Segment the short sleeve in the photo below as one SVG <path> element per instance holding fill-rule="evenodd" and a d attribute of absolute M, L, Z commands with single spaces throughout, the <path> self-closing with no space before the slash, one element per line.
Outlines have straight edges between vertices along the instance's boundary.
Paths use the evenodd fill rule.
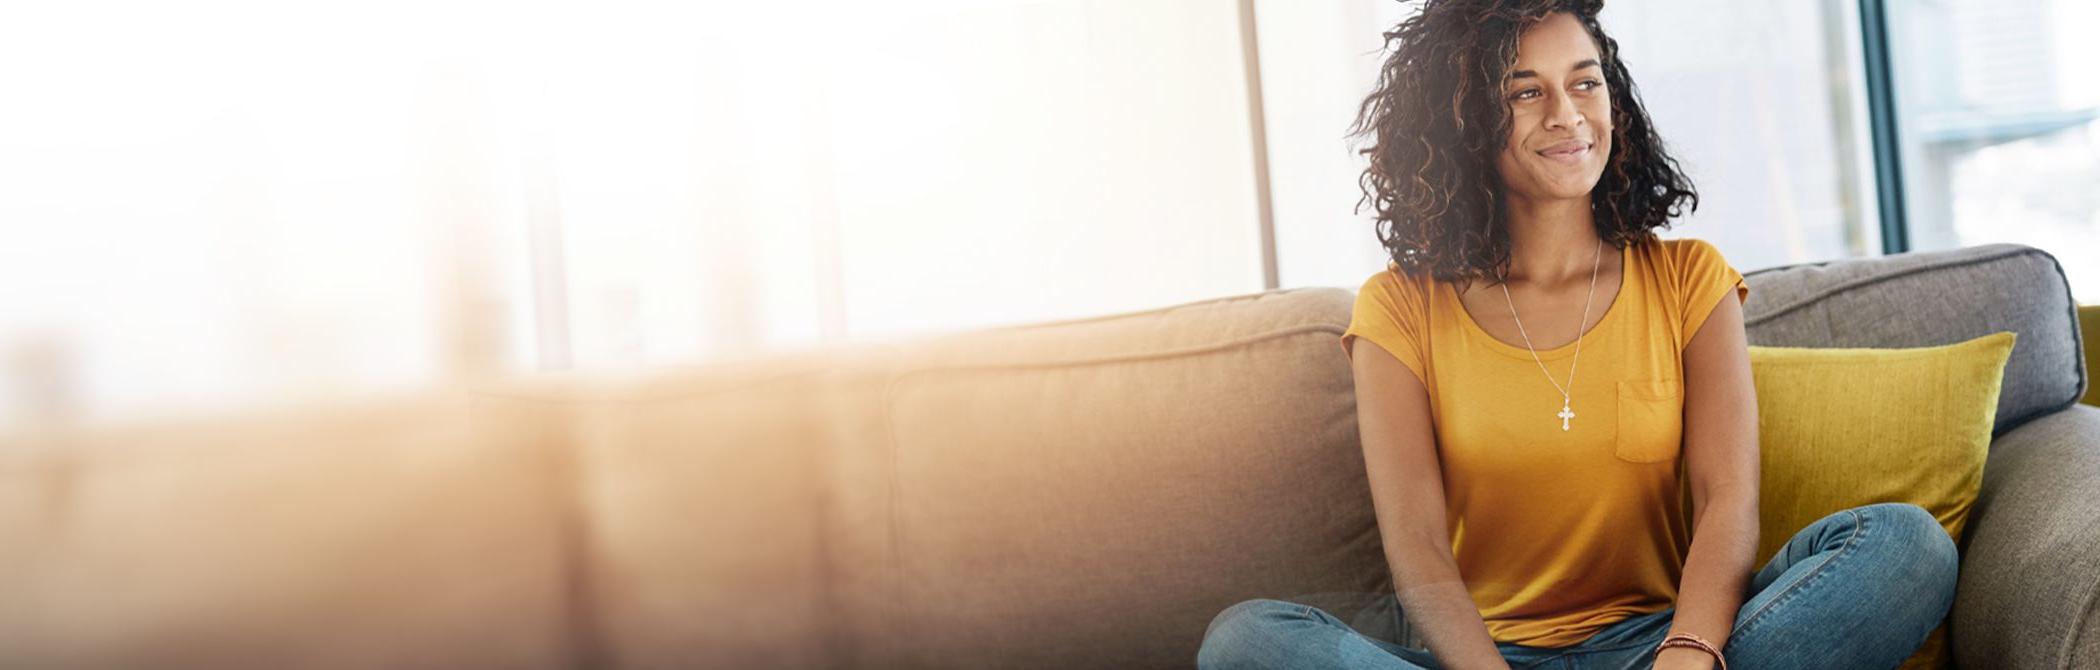
<path fill-rule="evenodd" d="M 1749 289 L 1741 274 L 1729 264 L 1719 250 L 1710 243 L 1703 240 L 1687 238 L 1679 242 L 1679 260 L 1676 265 L 1681 274 L 1679 284 L 1687 301 L 1679 312 L 1684 315 L 1683 328 L 1685 346 L 1689 345 L 1699 329 L 1724 297 L 1733 292 L 1740 303 L 1747 301 Z"/>
<path fill-rule="evenodd" d="M 1393 270 L 1379 272 L 1365 281 L 1357 292 L 1350 324 L 1340 338 L 1344 353 L 1353 360 L 1352 340 L 1359 337 L 1369 340 L 1389 353 L 1412 371 L 1426 384 L 1429 378 L 1425 371 L 1425 356 L 1421 345 L 1424 334 L 1422 329 L 1425 307 L 1418 284 L 1404 279 Z"/>

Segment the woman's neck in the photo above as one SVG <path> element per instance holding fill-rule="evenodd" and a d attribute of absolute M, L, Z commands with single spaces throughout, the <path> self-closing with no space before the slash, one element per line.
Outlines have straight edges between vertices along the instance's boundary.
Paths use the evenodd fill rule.
<path fill-rule="evenodd" d="M 1588 281 L 1593 271 L 1602 260 L 1598 258 L 1600 238 L 1596 232 L 1589 196 L 1583 198 L 1540 202 L 1513 198 L 1509 203 L 1508 228 L 1511 240 L 1511 262 L 1509 279 L 1512 285 L 1560 286 L 1572 281 Z"/>

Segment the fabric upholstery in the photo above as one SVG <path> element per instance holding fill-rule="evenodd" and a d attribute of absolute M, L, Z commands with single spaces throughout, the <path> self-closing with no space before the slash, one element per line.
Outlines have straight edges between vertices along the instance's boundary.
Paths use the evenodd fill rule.
<path fill-rule="evenodd" d="M 761 366 L 717 366 L 662 374 L 561 399 L 562 409 L 573 413 L 573 473 L 578 489 L 577 591 L 584 596 L 577 623 L 587 643 L 578 656 L 587 667 L 828 668 L 838 665 L 823 529 L 822 432 L 809 401 L 823 395 L 835 376 L 817 356 L 777 356 Z"/>
<path fill-rule="evenodd" d="M 557 525 L 561 484 L 553 478 L 549 425 L 505 403 L 447 394 L 255 417 L 141 424 L 91 435 L 1 444 L 0 461 L 0 642 L 0 666 L 32 668 L 557 668 L 571 665 L 561 526 Z"/>
<path fill-rule="evenodd" d="M 1960 582 L 1950 620 L 1953 630 L 1953 648 L 1961 667 L 2059 669 L 2100 667 L 2100 495 L 2100 408 L 2081 405 L 2043 417 L 1998 438 L 1984 473 L 1983 488 L 1966 533 Z"/>
<path fill-rule="evenodd" d="M 881 656 L 867 659 L 875 667 L 1187 667 L 1209 620 L 1224 607 L 1247 598 L 1354 592 L 1372 596 L 1391 590 L 1355 432 L 1350 375 L 1334 344 L 1351 301 L 1346 291 L 1309 289 L 1225 298 L 1162 310 L 937 338 L 900 354 L 883 397 L 885 470 L 861 475 L 886 478 L 889 537 L 882 605 Z"/>
<path fill-rule="evenodd" d="M 1957 249 L 1797 264 L 1757 270 L 1744 275 L 1753 289 L 1745 308 L 1747 334 L 1751 345 L 1806 347 L 1866 347 L 1899 348 L 1944 345 L 1999 331 L 2016 331 L 2020 340 L 2008 363 L 1993 434 L 1999 435 L 2029 420 L 2068 407 L 2085 393 L 2087 377 L 2069 285 L 2056 258 L 2043 250 L 2016 244 L 1989 244 Z"/>
<path fill-rule="evenodd" d="M 2100 366 L 2100 304 L 2080 305 L 2078 309 L 2080 331 L 2084 339 L 2084 360 L 2086 369 L 2090 371 Z M 2100 384 L 2090 384 L 2081 402 L 2088 405 L 2100 406 Z"/>

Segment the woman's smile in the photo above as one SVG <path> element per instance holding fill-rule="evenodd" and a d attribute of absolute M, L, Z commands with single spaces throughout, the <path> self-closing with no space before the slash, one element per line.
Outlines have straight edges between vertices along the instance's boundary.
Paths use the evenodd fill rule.
<path fill-rule="evenodd" d="M 1594 143 L 1586 141 L 1570 139 L 1556 143 L 1536 152 L 1550 161 L 1565 165 L 1580 165 L 1588 159 Z"/>

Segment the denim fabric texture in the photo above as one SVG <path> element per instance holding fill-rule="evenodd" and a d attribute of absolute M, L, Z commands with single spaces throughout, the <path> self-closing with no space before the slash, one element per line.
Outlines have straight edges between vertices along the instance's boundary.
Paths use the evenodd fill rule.
<path fill-rule="evenodd" d="M 1837 511 L 1802 529 L 1752 576 L 1748 597 L 1740 608 L 1723 651 L 1731 669 L 1895 668 L 1917 649 L 1953 604 L 1958 564 L 1956 547 L 1939 523 L 1920 507 L 1904 503 L 1883 503 Z M 1219 613 L 1208 627 L 1196 660 L 1203 670 L 1310 668 L 1414 669 L 1440 667 L 1431 652 L 1366 635 L 1333 614 L 1291 599 L 1243 600 Z M 1674 608 L 1615 622 L 1579 644 L 1560 649 L 1501 643 L 1496 645 L 1512 669 L 1624 669 L 1652 667 L 1654 650 L 1670 629 Z M 1372 609 L 1394 607 L 1394 602 L 1381 602 Z"/>

